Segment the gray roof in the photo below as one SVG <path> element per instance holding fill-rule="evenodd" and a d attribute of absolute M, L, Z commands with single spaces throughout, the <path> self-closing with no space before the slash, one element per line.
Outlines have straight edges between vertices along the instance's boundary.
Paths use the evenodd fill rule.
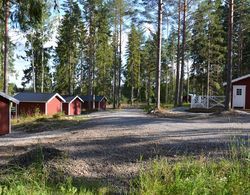
<path fill-rule="evenodd" d="M 80 98 L 84 101 L 88 101 L 86 102 L 91 101 L 92 101 L 92 96 L 80 96 Z M 102 101 L 103 99 L 107 100 L 108 99 L 104 96 L 95 96 L 95 101 L 98 102 Z"/>
<path fill-rule="evenodd" d="M 55 96 L 57 96 L 65 102 L 65 101 L 59 94 L 55 93 L 37 93 L 25 92 L 21 92 L 17 94 L 14 97 L 21 102 L 42 102 L 46 103 L 47 102 L 52 98 Z"/>
<path fill-rule="evenodd" d="M 81 99 L 79 100 L 83 102 L 83 100 L 78 96 L 61 96 L 65 99 L 66 103 L 70 103 L 72 101 L 77 98 Z"/>
<path fill-rule="evenodd" d="M 2 92 L 0 92 L 0 96 L 8 100 L 17 104 L 19 104 L 19 101 L 16 99 Z"/>

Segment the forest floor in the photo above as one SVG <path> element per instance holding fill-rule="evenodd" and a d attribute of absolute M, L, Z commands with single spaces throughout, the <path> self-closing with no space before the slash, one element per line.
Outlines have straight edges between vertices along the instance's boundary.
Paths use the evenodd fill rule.
<path fill-rule="evenodd" d="M 129 187 L 129 180 L 138 174 L 140 167 L 151 159 L 158 157 L 165 157 L 171 161 L 177 160 L 185 156 L 192 156 L 197 157 L 202 156 L 219 158 L 225 154 L 230 145 L 241 143 L 249 140 L 250 130 L 250 116 L 242 114 L 220 114 L 216 115 L 210 114 L 186 114 L 182 112 L 179 118 L 177 113 L 168 117 L 145 114 L 142 110 L 132 109 L 98 112 L 82 117 L 75 117 L 71 120 L 65 120 L 57 127 L 53 119 L 53 127 L 50 120 L 40 120 L 48 125 L 33 132 L 29 125 L 29 130 L 19 129 L 18 125 L 14 126 L 12 134 L 0 137 L 0 165 L 5 164 L 14 157 L 26 152 L 32 149 L 38 145 L 55 148 L 60 150 L 67 154 L 67 159 L 65 159 L 64 168 L 72 177 L 81 178 L 92 181 L 99 181 L 110 184 L 120 189 Z M 65 123 L 65 127 L 61 126 Z"/>

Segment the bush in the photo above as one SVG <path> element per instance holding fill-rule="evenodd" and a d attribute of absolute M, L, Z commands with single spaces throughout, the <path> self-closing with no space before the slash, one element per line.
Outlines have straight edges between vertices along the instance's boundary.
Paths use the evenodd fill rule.
<path fill-rule="evenodd" d="M 53 115 L 54 120 L 55 119 L 59 119 L 65 116 L 65 113 L 63 112 L 59 112 Z"/>

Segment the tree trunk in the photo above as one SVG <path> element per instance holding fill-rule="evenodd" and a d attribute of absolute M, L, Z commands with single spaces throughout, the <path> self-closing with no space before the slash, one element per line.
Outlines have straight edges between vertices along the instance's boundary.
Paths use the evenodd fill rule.
<path fill-rule="evenodd" d="M 239 34 L 238 49 L 238 70 L 237 72 L 239 78 L 242 74 L 242 69 L 243 53 L 243 37 L 242 28 L 242 24 L 240 24 L 239 29 Z"/>
<path fill-rule="evenodd" d="M 134 97 L 134 86 L 131 86 L 131 104 L 133 107 Z"/>
<path fill-rule="evenodd" d="M 8 84 L 9 80 L 8 75 L 8 68 L 9 64 L 8 59 L 9 40 L 8 35 L 8 27 L 9 11 L 9 0 L 6 0 L 5 9 L 5 26 L 4 47 L 4 81 L 3 92 L 7 94 L 8 94 Z"/>
<path fill-rule="evenodd" d="M 178 99 L 179 99 L 178 101 L 178 105 L 181 106 L 182 106 L 183 100 L 182 101 L 183 93 L 184 76 L 185 62 L 185 57 L 186 41 L 186 21 L 187 5 L 187 0 L 184 0 L 183 13 L 183 23 L 182 40 L 182 51 L 181 68 L 180 85 L 180 87 Z"/>
<path fill-rule="evenodd" d="M 208 39 L 208 56 L 207 71 L 207 89 L 206 93 L 207 99 L 207 108 L 209 108 L 209 103 L 210 89 L 210 65 L 211 67 L 210 62 L 210 37 L 208 37 L 209 41 Z"/>
<path fill-rule="evenodd" d="M 231 98 L 232 92 L 231 94 L 232 86 L 232 71 L 233 55 L 232 51 L 233 41 L 233 24 L 234 6 L 234 0 L 230 0 L 229 3 L 229 12 L 228 17 L 229 15 L 228 32 L 228 45 L 227 52 L 228 50 L 227 59 L 227 84 L 226 91 L 225 108 L 227 110 L 231 110 Z"/>
<path fill-rule="evenodd" d="M 161 79 L 161 62 L 162 38 L 162 21 L 163 5 L 162 0 L 159 0 L 158 5 L 158 36 L 157 55 L 157 63 L 156 80 L 156 108 L 159 109 L 160 109 L 160 97 Z"/>
<path fill-rule="evenodd" d="M 43 45 L 42 47 L 42 52 L 41 50 L 42 54 L 41 52 L 42 56 L 42 61 L 41 59 L 42 67 L 42 75 L 41 88 L 41 93 L 45 92 L 44 91 L 44 54 Z"/>
<path fill-rule="evenodd" d="M 180 72 L 180 34 L 181 18 L 181 0 L 179 0 L 178 5 L 178 37 L 177 54 L 177 60 L 176 65 L 177 63 L 176 72 L 176 77 L 175 90 L 175 94 L 174 105 L 177 106 L 178 104 L 178 103 L 179 97 L 178 99 L 179 94 L 179 90 L 180 90 L 179 86 L 180 82 L 180 77 L 179 79 L 180 75 L 179 76 Z"/>
<path fill-rule="evenodd" d="M 118 80 L 118 108 L 120 108 L 121 100 L 121 79 L 122 63 L 122 17 L 120 12 L 119 30 L 119 68 L 118 73 L 119 71 Z"/>
<path fill-rule="evenodd" d="M 32 72 L 33 86 L 33 92 L 36 93 L 36 80 L 35 71 L 34 56 L 33 40 L 33 37 L 31 37 L 31 46 L 32 60 Z"/>

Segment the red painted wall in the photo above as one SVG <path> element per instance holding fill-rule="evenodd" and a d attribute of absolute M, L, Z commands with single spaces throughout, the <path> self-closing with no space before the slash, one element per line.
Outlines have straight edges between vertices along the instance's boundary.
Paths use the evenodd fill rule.
<path fill-rule="evenodd" d="M 103 100 L 100 104 L 100 108 L 103 110 L 106 110 L 106 100 Z"/>
<path fill-rule="evenodd" d="M 62 102 L 63 104 L 62 100 L 57 97 L 55 97 L 47 103 L 47 115 L 53 115 L 59 112 L 62 112 Z"/>
<path fill-rule="evenodd" d="M 32 115 L 36 114 L 36 111 L 39 111 L 40 114 L 45 114 L 45 103 L 41 103 L 25 102 L 20 102 L 18 106 L 17 107 L 19 117 L 21 115 Z"/>
<path fill-rule="evenodd" d="M 68 115 L 68 103 L 63 103 L 63 112 L 66 114 L 64 115 Z"/>
<path fill-rule="evenodd" d="M 9 113 L 10 115 L 9 110 L 9 106 L 10 102 L 4 98 L 2 97 L 0 97 L 0 135 L 8 134 L 10 131 L 10 123 L 9 116 L 10 118 Z"/>
<path fill-rule="evenodd" d="M 106 100 L 102 100 L 100 103 L 100 107 L 99 108 L 99 103 L 97 102 L 95 102 L 95 108 L 97 109 L 106 110 Z M 86 101 L 85 100 L 83 104 L 82 102 L 82 108 L 86 110 L 88 110 L 88 102 Z"/>
<path fill-rule="evenodd" d="M 81 113 L 81 106 L 82 102 L 77 98 L 70 104 L 70 115 L 80 115 Z"/>
<path fill-rule="evenodd" d="M 245 109 L 250 109 L 250 78 L 246 78 L 246 79 L 241 80 L 234 83 L 231 85 L 246 85 L 246 97 L 245 101 L 246 99 L 246 104 Z M 233 89 L 232 92 L 233 94 Z"/>

